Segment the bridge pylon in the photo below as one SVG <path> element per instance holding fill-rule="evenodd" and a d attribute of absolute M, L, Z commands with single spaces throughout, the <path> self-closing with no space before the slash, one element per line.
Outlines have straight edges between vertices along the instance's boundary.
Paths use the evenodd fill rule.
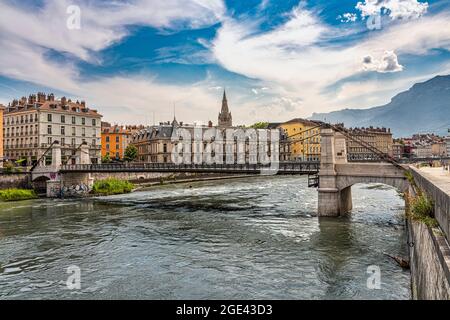
<path fill-rule="evenodd" d="M 338 174 L 336 170 L 336 164 L 347 164 L 347 155 L 346 140 L 344 136 L 330 128 L 323 128 L 321 131 L 321 158 L 319 176 L 318 203 L 318 216 L 328 216 L 335 217 L 345 213 L 352 209 L 351 189 L 349 188 L 341 191 L 338 186 Z"/>

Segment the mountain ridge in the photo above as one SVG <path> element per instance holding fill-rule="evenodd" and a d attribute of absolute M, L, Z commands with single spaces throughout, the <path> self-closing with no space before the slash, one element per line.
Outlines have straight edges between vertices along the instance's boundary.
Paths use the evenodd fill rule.
<path fill-rule="evenodd" d="M 443 135 L 447 134 L 447 129 L 450 128 L 450 75 L 440 75 L 426 81 L 414 84 L 411 88 L 392 97 L 390 102 L 384 105 L 365 109 L 344 109 L 327 113 L 315 113 L 307 119 L 314 120 L 320 120 L 335 123 L 342 122 L 348 127 L 357 127 L 377 126 L 390 127 L 395 137 L 404 137 L 409 136 L 415 133 L 428 132 Z"/>

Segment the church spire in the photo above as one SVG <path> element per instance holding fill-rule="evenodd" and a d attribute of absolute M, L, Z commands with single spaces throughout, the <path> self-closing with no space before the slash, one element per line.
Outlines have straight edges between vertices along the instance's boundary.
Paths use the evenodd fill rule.
<path fill-rule="evenodd" d="M 219 114 L 218 119 L 218 123 L 220 127 L 231 127 L 232 125 L 232 119 L 231 112 L 229 112 L 228 103 L 227 104 L 226 92 L 224 88 L 222 103 L 221 111 Z"/>

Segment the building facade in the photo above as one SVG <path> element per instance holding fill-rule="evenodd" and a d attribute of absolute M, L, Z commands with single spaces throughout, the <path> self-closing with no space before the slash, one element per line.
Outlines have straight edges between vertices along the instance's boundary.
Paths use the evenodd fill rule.
<path fill-rule="evenodd" d="M 108 155 L 110 159 L 119 160 L 124 160 L 125 151 L 127 147 L 131 141 L 131 131 L 125 127 L 116 125 L 108 127 L 106 126 L 102 126 L 101 141 L 101 154 L 102 158 Z"/>
<path fill-rule="evenodd" d="M 433 157 L 446 157 L 447 155 L 447 145 L 444 140 L 441 142 L 433 143 L 431 146 L 431 152 Z"/>
<path fill-rule="evenodd" d="M 373 151 L 362 145 L 366 144 L 376 149 L 384 154 L 393 157 L 393 141 L 392 134 L 390 130 L 391 129 L 370 127 L 366 128 L 362 127 L 363 128 L 351 128 L 347 131 L 355 139 L 347 139 L 347 152 L 350 158 L 363 159 L 367 157 L 371 157 L 373 155 Z M 361 141 L 363 143 L 358 143 Z"/>
<path fill-rule="evenodd" d="M 278 126 L 282 131 L 283 137 L 286 137 L 281 144 L 281 161 L 319 161 L 321 152 L 320 141 L 320 128 L 318 123 L 309 120 L 298 118 L 296 118 L 289 121 L 282 123 Z"/>
<path fill-rule="evenodd" d="M 394 159 L 400 159 L 404 157 L 404 153 L 405 148 L 404 144 L 397 142 L 392 144 L 392 155 Z"/>
<path fill-rule="evenodd" d="M 4 159 L 4 150 L 3 135 L 1 135 L 0 138 L 0 168 L 3 167 Z M 4 132 L 3 131 L 3 118 L 4 110 L 5 110 L 4 106 L 0 104 L 0 133 Z"/>
<path fill-rule="evenodd" d="M 13 100 L 6 108 L 3 119 L 4 157 L 8 160 L 22 160 L 23 164 L 30 165 L 39 160 L 43 163 L 47 164 L 51 163 L 51 151 L 44 154 L 51 144 L 56 141 L 60 142 L 63 163 L 77 163 L 76 151 L 83 143 L 89 145 L 89 156 L 92 163 L 99 163 L 101 159 L 101 116 L 96 110 L 88 108 L 83 100 L 74 102 L 66 97 L 56 100 L 53 94 L 46 96 L 43 92 L 36 95 L 32 94 L 29 98 L 23 97 L 19 100 Z"/>
<path fill-rule="evenodd" d="M 166 122 L 139 130 L 132 136 L 132 144 L 136 146 L 138 153 L 137 161 L 141 162 L 156 163 L 168 163 L 172 162 L 172 151 L 180 141 L 172 141 L 172 136 L 176 136 L 177 130 L 180 129 L 188 133 L 192 139 L 190 143 L 191 155 L 190 161 L 195 164 L 204 160 L 195 157 L 204 153 L 208 144 L 199 136 L 197 140 L 193 138 L 197 133 L 203 136 L 207 129 L 217 129 L 225 140 L 227 139 L 226 134 L 231 132 L 234 136 L 228 139 L 234 139 L 239 132 L 243 132 L 244 127 L 232 127 L 232 116 L 229 110 L 225 92 L 224 93 L 222 103 L 221 111 L 218 118 L 218 126 L 214 126 L 210 120 L 207 125 L 192 125 L 179 122 L 174 118 L 172 122 Z M 235 160 L 245 158 L 245 162 L 248 163 L 257 160 L 257 154 L 253 154 L 247 140 L 241 144 L 235 141 L 227 146 L 223 145 L 223 149 L 211 151 L 211 156 L 218 160 L 222 157 L 223 163 L 227 162 L 226 155 L 232 154 Z M 268 155 L 270 155 L 270 141 L 267 147 Z M 203 146 L 197 142 L 199 140 L 203 142 Z M 226 150 L 230 145 L 232 149 Z"/>

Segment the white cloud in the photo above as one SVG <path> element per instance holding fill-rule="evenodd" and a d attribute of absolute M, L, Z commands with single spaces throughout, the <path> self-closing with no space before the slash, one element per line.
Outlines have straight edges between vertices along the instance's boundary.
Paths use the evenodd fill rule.
<path fill-rule="evenodd" d="M 411 19 L 418 18 L 422 16 L 427 12 L 428 6 L 428 2 L 420 2 L 416 0 L 364 0 L 364 2 L 358 2 L 355 8 L 360 11 L 363 18 L 369 16 L 380 15 L 385 12 L 390 18 L 394 20 L 399 19 Z"/>
<path fill-rule="evenodd" d="M 283 25 L 266 32 L 261 32 L 254 21 L 238 21 L 226 19 L 213 42 L 213 52 L 218 62 L 228 70 L 263 81 L 282 97 L 296 97 L 304 102 L 293 105 L 297 116 L 308 116 L 313 112 L 337 109 L 345 106 L 338 103 L 338 99 L 331 95 L 322 95 L 325 89 L 337 82 L 356 76 L 362 71 L 361 64 L 364 57 L 370 56 L 378 60 L 375 70 L 379 72 L 398 72 L 404 68 L 398 61 L 402 54 L 424 55 L 436 48 L 450 49 L 450 28 L 448 28 L 449 14 L 445 13 L 413 20 L 406 20 L 386 27 L 380 32 L 367 33 L 364 38 L 346 43 L 345 47 L 328 43 L 327 40 L 339 38 L 342 34 L 339 29 L 324 25 L 317 16 L 303 8 L 298 7 L 293 10 L 291 19 Z M 366 96 L 370 96 L 377 93 L 367 86 Z M 356 89 L 349 94 L 357 94 Z"/>
<path fill-rule="evenodd" d="M 375 59 L 369 55 L 363 58 L 363 66 L 364 70 L 370 71 L 374 71 L 382 73 L 397 72 L 402 71 L 404 67 L 399 64 L 397 55 L 392 51 L 385 51 L 383 55 L 380 60 Z"/>
<path fill-rule="evenodd" d="M 128 34 L 127 26 L 134 25 L 150 26 L 160 28 L 174 29 L 184 27 L 195 28 L 210 25 L 217 22 L 224 13 L 224 6 L 222 0 L 167 0 L 163 1 L 147 0 L 137 0 L 126 2 L 116 2 L 104 4 L 87 0 L 80 0 L 76 2 L 81 11 L 81 29 L 67 29 L 66 23 L 69 16 L 66 11 L 69 5 L 73 5 L 73 1 L 65 0 L 56 1 L 46 0 L 38 11 L 12 5 L 5 2 L 0 2 L 0 12 L 2 13 L 0 21 L 0 37 L 13 41 L 20 40 L 28 44 L 71 54 L 83 60 L 96 62 L 95 53 L 122 39 Z"/>
<path fill-rule="evenodd" d="M 354 13 L 345 13 L 343 14 L 338 16 L 337 19 L 344 23 L 355 22 L 357 19 L 357 15 Z"/>

